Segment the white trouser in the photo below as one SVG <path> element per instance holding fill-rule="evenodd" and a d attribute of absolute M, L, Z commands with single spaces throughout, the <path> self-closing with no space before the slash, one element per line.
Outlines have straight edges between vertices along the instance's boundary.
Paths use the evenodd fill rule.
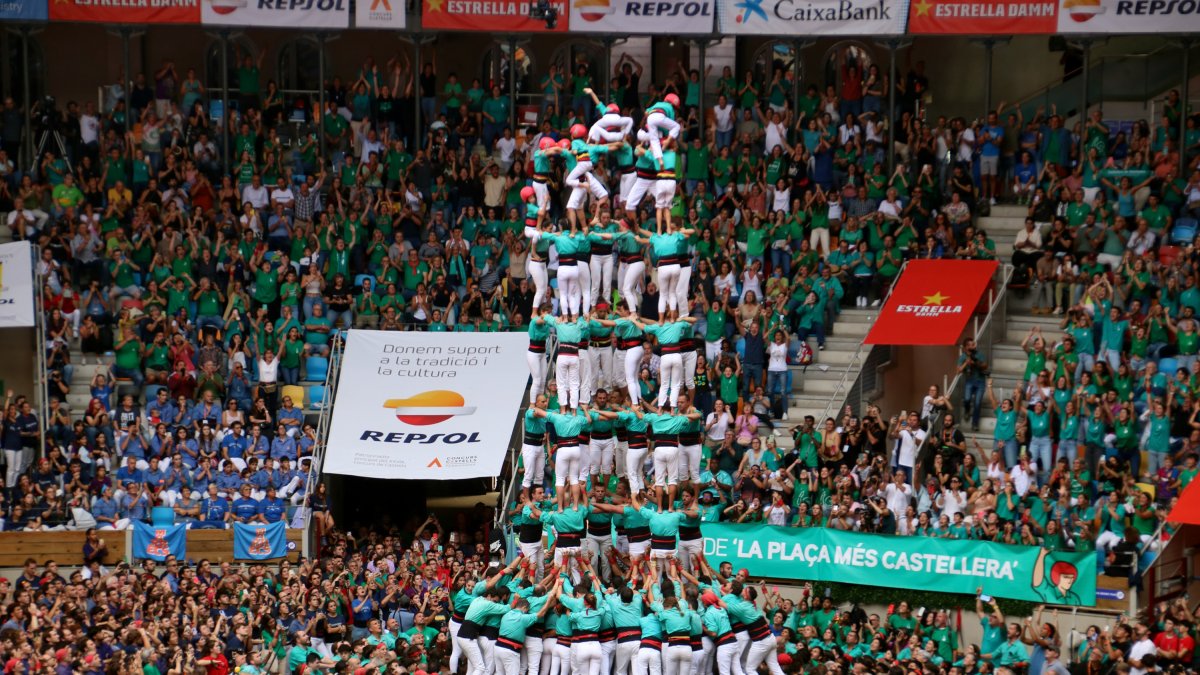
<path fill-rule="evenodd" d="M 592 173 L 588 172 L 586 185 L 579 183 L 572 187 L 572 192 L 568 199 L 567 209 L 580 209 L 584 207 L 586 196 L 590 193 L 593 198 L 597 201 L 602 201 L 608 197 L 608 193 L 607 189 Z"/>
<path fill-rule="evenodd" d="M 641 399 L 638 378 L 640 364 L 644 351 L 644 347 L 640 345 L 626 350 L 624 363 L 625 385 L 629 393 L 631 403 L 639 403 Z"/>
<path fill-rule="evenodd" d="M 680 132 L 680 124 L 657 110 L 647 115 L 646 128 L 652 154 L 661 165 L 662 160 L 661 139 L 664 135 L 673 139 L 678 137 Z"/>
<path fill-rule="evenodd" d="M 616 644 L 616 640 L 609 640 L 600 642 L 601 652 L 601 675 L 611 675 L 612 656 L 615 650 Z"/>
<path fill-rule="evenodd" d="M 625 207 L 627 211 L 636 211 L 642 200 L 650 190 L 655 180 L 640 177 L 635 175 L 635 179 L 626 199 Z"/>
<path fill-rule="evenodd" d="M 591 448 L 590 441 L 579 445 L 579 483 L 585 486 L 592 473 Z"/>
<path fill-rule="evenodd" d="M 531 259 L 527 259 L 526 265 L 528 273 L 533 282 L 535 288 L 535 292 L 532 307 L 536 309 L 540 308 L 542 303 L 546 299 L 548 284 L 548 276 L 547 265 L 545 261 L 536 261 Z"/>
<path fill-rule="evenodd" d="M 555 657 L 555 650 L 557 643 L 557 637 L 542 638 L 541 663 L 536 666 L 530 662 L 529 675 L 550 675 L 551 667 L 553 661 Z"/>
<path fill-rule="evenodd" d="M 737 654 L 738 645 L 735 641 L 715 647 L 715 663 L 718 675 L 734 675 L 734 671 L 735 663 L 738 663 Z M 740 663 L 737 668 L 740 670 Z"/>
<path fill-rule="evenodd" d="M 745 664 L 751 642 L 747 631 L 744 630 L 735 632 L 735 648 L 734 671 L 735 675 L 743 675 L 750 672 L 745 670 Z"/>
<path fill-rule="evenodd" d="M 580 363 L 577 355 L 560 353 L 557 357 L 556 364 L 556 378 L 560 399 L 565 400 L 569 408 L 577 409 L 580 401 Z"/>
<path fill-rule="evenodd" d="M 520 675 L 521 671 L 521 664 L 522 656 L 520 652 L 502 647 L 494 649 L 494 655 L 497 666 L 496 672 L 500 675 Z"/>
<path fill-rule="evenodd" d="M 593 305 L 600 300 L 610 303 L 612 294 L 614 258 L 612 254 L 602 254 L 594 253 L 590 261 L 590 295 Z"/>
<path fill-rule="evenodd" d="M 632 314 L 636 315 L 641 296 L 645 272 L 645 262 L 640 261 L 620 264 L 620 288 L 621 294 Z"/>
<path fill-rule="evenodd" d="M 467 675 L 484 675 L 487 669 L 482 650 L 478 641 L 473 638 L 456 637 L 455 640 L 459 646 L 460 653 L 467 658 L 468 664 Z"/>
<path fill-rule="evenodd" d="M 613 471 L 614 455 L 616 444 L 615 436 L 609 438 L 597 439 L 593 438 L 590 443 L 591 446 L 589 456 L 591 464 L 590 475 L 611 475 Z"/>
<path fill-rule="evenodd" d="M 721 340 L 719 339 L 715 341 L 705 341 L 705 350 L 706 358 L 709 363 L 716 363 L 717 360 L 721 352 Z"/>
<path fill-rule="evenodd" d="M 678 183 L 675 178 L 670 179 L 662 179 L 656 180 L 653 190 L 656 209 L 671 209 Z"/>
<path fill-rule="evenodd" d="M 523 488 L 528 489 L 536 485 L 542 485 L 544 481 L 545 453 L 542 446 L 538 445 L 522 444 L 521 454 L 524 466 L 524 477 L 522 483 Z"/>
<path fill-rule="evenodd" d="M 590 173 L 594 164 L 590 161 L 578 161 L 573 169 L 569 172 L 564 181 L 565 185 L 574 189 L 583 187 L 582 181 L 586 175 L 588 182 L 595 179 Z"/>
<path fill-rule="evenodd" d="M 579 281 L 579 266 L 575 264 L 559 265 L 557 273 L 559 291 L 562 295 L 562 301 L 563 307 L 560 307 L 560 314 L 579 315 L 582 299 Z"/>
<path fill-rule="evenodd" d="M 495 641 L 487 637 L 481 635 L 477 640 L 483 656 L 485 665 L 485 673 L 492 675 L 495 671 L 497 663 L 495 657 Z"/>
<path fill-rule="evenodd" d="M 584 404 L 590 404 L 595 388 L 595 369 L 591 357 L 590 348 L 581 350 L 579 355 L 580 371 L 580 402 Z"/>
<path fill-rule="evenodd" d="M 542 560 L 544 551 L 541 539 L 537 541 L 528 543 L 518 541 L 518 547 L 525 559 L 531 561 L 536 561 L 536 565 L 540 568 L 542 565 Z"/>
<path fill-rule="evenodd" d="M 679 539 L 678 548 L 681 566 L 685 569 L 691 572 L 695 566 L 694 564 L 697 560 L 703 549 L 703 538 L 687 540 Z"/>
<path fill-rule="evenodd" d="M 680 450 L 680 469 L 679 471 L 681 480 L 695 482 L 700 480 L 701 461 L 703 445 L 697 444 L 695 445 L 681 445 Z"/>
<path fill-rule="evenodd" d="M 333 652 L 327 643 L 322 638 L 310 638 L 310 646 L 320 654 L 324 658 L 332 660 L 335 658 Z"/>
<path fill-rule="evenodd" d="M 635 171 L 630 171 L 626 173 L 621 173 L 619 181 L 619 196 L 621 207 L 625 205 L 636 181 L 637 177 Z"/>
<path fill-rule="evenodd" d="M 600 570 L 602 579 L 607 579 L 611 577 L 611 568 L 609 558 L 613 548 L 611 534 L 602 536 L 587 534 L 584 539 L 582 548 L 586 551 L 590 551 L 594 560 L 598 558 L 599 562 L 598 572 Z"/>
<path fill-rule="evenodd" d="M 462 654 L 457 635 L 462 622 L 452 619 L 448 622 L 448 629 L 451 642 L 452 650 L 449 661 L 451 672 L 457 673 L 460 658 Z"/>
<path fill-rule="evenodd" d="M 692 274 L 692 265 L 690 259 L 685 263 L 681 263 L 675 289 L 676 295 L 677 305 L 680 309 L 680 314 L 687 314 L 688 310 L 688 300 L 690 289 L 690 281 Z"/>
<path fill-rule="evenodd" d="M 691 646 L 687 644 L 681 645 L 672 645 L 665 647 L 663 654 L 663 669 L 664 675 L 689 675 L 691 666 L 692 650 Z"/>
<path fill-rule="evenodd" d="M 675 406 L 682 388 L 683 378 L 683 364 L 682 353 L 662 353 L 660 360 L 660 373 L 661 383 L 657 403 L 660 408 L 666 405 Z"/>
<path fill-rule="evenodd" d="M 534 403 L 539 395 L 545 390 L 547 367 L 546 353 L 542 352 L 526 351 L 526 357 L 531 377 L 530 395 L 529 402 Z"/>
<path fill-rule="evenodd" d="M 30 449 L 10 450 L 5 449 L 4 454 L 7 468 L 6 471 L 6 485 L 11 487 L 17 485 L 19 477 L 29 468 L 31 453 Z"/>
<path fill-rule="evenodd" d="M 756 673 L 759 666 L 765 661 L 772 675 L 783 675 L 783 671 L 778 662 L 776 649 L 777 649 L 776 639 L 771 635 L 751 643 L 746 659 L 745 673 Z"/>
<path fill-rule="evenodd" d="M 571 671 L 571 646 L 558 644 L 556 643 L 553 651 L 552 662 L 550 670 L 550 675 L 570 675 Z"/>
<path fill-rule="evenodd" d="M 628 451 L 628 442 L 619 440 L 615 443 L 614 458 L 614 466 L 617 477 L 627 477 L 626 459 Z"/>
<path fill-rule="evenodd" d="M 677 263 L 661 264 L 657 267 L 659 291 L 658 307 L 660 316 L 664 314 L 668 308 L 674 310 L 678 308 L 677 285 L 681 266 Z"/>
<path fill-rule="evenodd" d="M 677 484 L 678 480 L 679 460 L 679 446 L 657 446 L 654 450 L 654 484 L 657 488 Z"/>
<path fill-rule="evenodd" d="M 565 485 L 573 485 L 579 483 L 580 469 L 580 450 L 578 445 L 561 446 L 557 449 L 555 465 L 555 484 L 557 488 L 561 488 Z"/>
<path fill-rule="evenodd" d="M 550 197 L 547 183 L 536 181 L 531 182 L 539 209 L 544 209 L 548 206 Z"/>
<path fill-rule="evenodd" d="M 645 488 L 644 472 L 643 465 L 648 449 L 647 447 L 629 447 L 627 452 L 626 461 L 626 470 L 631 492 L 639 492 Z"/>
<path fill-rule="evenodd" d="M 614 652 L 614 657 L 613 672 L 617 675 L 629 675 L 630 668 L 640 647 L 639 640 L 629 640 L 631 641 L 617 643 Z"/>
<path fill-rule="evenodd" d="M 613 350 L 611 345 L 605 347 L 589 346 L 589 355 L 592 367 L 593 390 L 600 388 L 609 388 L 614 384 L 613 373 Z"/>
<path fill-rule="evenodd" d="M 577 263 L 578 277 L 578 283 L 582 310 L 584 314 L 590 313 L 593 304 L 590 290 L 592 285 L 591 274 L 590 259 L 587 261 L 581 261 Z"/>
<path fill-rule="evenodd" d="M 643 647 L 638 650 L 634 663 L 634 675 L 662 675 L 662 655 L 660 650 Z"/>
<path fill-rule="evenodd" d="M 527 636 L 524 642 L 524 650 L 523 659 L 526 665 L 526 669 L 527 675 L 538 675 L 540 670 L 543 650 L 543 645 L 544 639 L 541 637 Z"/>
<path fill-rule="evenodd" d="M 695 390 L 695 378 L 698 354 L 694 347 L 694 342 L 689 338 L 687 345 L 688 349 L 682 353 L 683 367 L 683 381 L 684 385 L 689 392 Z"/>
<path fill-rule="evenodd" d="M 605 113 L 590 127 L 588 138 L 591 143 L 616 143 L 625 139 L 633 130 L 634 122 L 632 118 L 623 116 L 618 113 Z"/>
<path fill-rule="evenodd" d="M 571 670 L 574 675 L 579 675 L 581 672 L 579 661 L 579 642 L 573 642 L 569 650 L 569 661 Z"/>

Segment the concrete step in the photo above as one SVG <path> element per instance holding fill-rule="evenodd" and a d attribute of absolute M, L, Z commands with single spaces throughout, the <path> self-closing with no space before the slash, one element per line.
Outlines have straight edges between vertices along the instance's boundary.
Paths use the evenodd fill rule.
<path fill-rule="evenodd" d="M 1003 373 L 1014 374 L 1023 374 L 1027 363 L 1026 358 L 1006 358 L 993 356 L 990 365 L 990 370 L 994 375 Z"/>

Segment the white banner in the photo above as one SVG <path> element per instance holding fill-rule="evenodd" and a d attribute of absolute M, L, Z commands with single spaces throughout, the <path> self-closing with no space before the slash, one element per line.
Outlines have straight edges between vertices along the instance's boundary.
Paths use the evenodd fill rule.
<path fill-rule="evenodd" d="M 710 34 L 713 30 L 713 22 L 716 0 L 571 0 L 569 31 L 630 34 Z"/>
<path fill-rule="evenodd" d="M 31 245 L 27 240 L 0 245 L 0 328 L 19 327 L 30 327 L 35 326 L 34 289 Z"/>
<path fill-rule="evenodd" d="M 1058 17 L 1058 31 L 1064 33 L 1085 33 L 1098 34 L 1121 33 L 1170 34 L 1200 32 L 1200 3 L 1195 0 L 1061 0 Z"/>
<path fill-rule="evenodd" d="M 525 357 L 529 342 L 526 333 L 443 333 L 352 330 L 348 332 L 323 470 L 330 473 L 382 478 L 425 479 L 455 479 L 498 476 L 522 402 L 529 374 Z"/>
<path fill-rule="evenodd" d="M 719 32 L 736 35 L 776 35 L 780 36 L 827 35 L 900 35 L 904 33 L 908 9 L 908 0 L 719 0 Z"/>
<path fill-rule="evenodd" d="M 349 0 L 201 0 L 201 22 L 206 25 L 280 27 L 288 28 L 343 29 L 349 27 Z"/>
<path fill-rule="evenodd" d="M 355 18 L 355 27 L 371 29 L 404 29 L 406 25 L 405 0 L 360 0 L 356 3 Z"/>

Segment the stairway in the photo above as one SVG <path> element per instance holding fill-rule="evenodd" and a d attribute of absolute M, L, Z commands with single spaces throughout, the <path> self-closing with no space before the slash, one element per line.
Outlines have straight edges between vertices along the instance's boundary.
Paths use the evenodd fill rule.
<path fill-rule="evenodd" d="M 1023 378 L 1027 360 L 1021 344 L 1032 327 L 1038 326 L 1048 341 L 1058 340 L 1062 333 L 1059 327 L 1062 317 L 1053 315 L 1034 315 L 1030 312 L 1032 292 L 1022 296 L 1010 291 L 1006 296 L 1007 320 L 1004 327 L 994 327 L 997 340 L 990 348 L 983 347 L 991 368 L 991 375 L 997 398 L 1011 397 L 1015 388 L 1019 386 Z M 979 218 L 979 225 L 996 244 L 997 254 L 1004 261 L 1010 260 L 1016 235 L 1024 226 L 1027 207 L 1013 205 L 999 205 L 992 208 L 990 216 Z M 968 424 L 960 424 L 970 448 L 974 448 L 973 440 L 978 442 L 985 452 L 990 451 L 995 425 L 995 418 L 985 393 L 979 432 L 971 432 Z M 986 455 L 980 459 L 986 461 Z"/>
<path fill-rule="evenodd" d="M 878 308 L 849 308 L 843 309 L 827 336 L 825 350 L 819 350 L 816 338 L 811 336 L 808 342 L 814 353 L 813 363 L 806 367 L 792 365 L 793 386 L 788 409 L 788 420 L 781 425 L 787 429 L 799 424 L 806 415 L 812 415 L 820 426 L 831 398 L 844 398 L 855 381 L 869 348 L 865 348 L 855 365 L 855 369 L 847 375 L 846 370 L 878 313 Z M 790 434 L 785 433 L 776 439 L 780 448 L 789 449 L 793 446 Z M 837 400 L 831 413 L 835 413 L 842 401 Z M 843 385 L 843 390 L 838 392 L 839 385 Z"/>

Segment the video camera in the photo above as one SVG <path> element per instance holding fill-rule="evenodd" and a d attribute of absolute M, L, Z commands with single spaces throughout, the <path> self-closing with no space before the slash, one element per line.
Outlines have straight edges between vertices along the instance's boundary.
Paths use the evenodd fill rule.
<path fill-rule="evenodd" d="M 532 19 L 545 21 L 546 30 L 555 30 L 558 17 L 558 10 L 553 6 L 549 0 L 538 0 L 530 7 L 529 16 Z"/>

